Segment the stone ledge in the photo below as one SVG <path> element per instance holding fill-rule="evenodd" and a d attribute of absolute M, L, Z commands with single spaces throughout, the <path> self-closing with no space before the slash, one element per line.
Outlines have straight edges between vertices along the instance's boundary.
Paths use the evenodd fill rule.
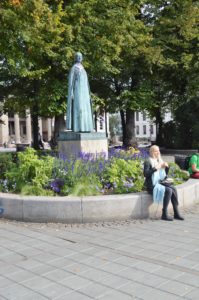
<path fill-rule="evenodd" d="M 72 223 L 85 223 L 101 221 L 107 221 L 122 220 L 154 217 L 161 212 L 162 206 L 153 204 L 151 196 L 146 192 L 140 192 L 142 193 L 137 193 L 114 195 L 104 195 L 84 197 L 74 197 L 70 196 L 64 197 L 25 196 L 0 193 L 0 217 L 22 221 L 37 222 Z M 189 179 L 188 181 L 176 187 L 177 188 L 179 199 L 179 206 L 185 208 L 199 202 L 199 180 L 195 179 Z"/>

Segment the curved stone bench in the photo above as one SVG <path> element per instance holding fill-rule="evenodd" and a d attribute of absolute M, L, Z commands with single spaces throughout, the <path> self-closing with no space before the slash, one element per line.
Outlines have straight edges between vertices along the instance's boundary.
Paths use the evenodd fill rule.
<path fill-rule="evenodd" d="M 106 195 L 83 197 L 74 197 L 70 196 L 64 197 L 23 196 L 11 194 L 0 193 L 0 217 L 22 221 L 37 222 L 50 222 L 73 223 L 83 223 L 103 221 L 123 220 L 153 217 L 162 210 L 162 205 L 153 205 L 151 196 L 146 192 L 140 192 L 142 193 L 137 193 L 114 195 Z M 199 180 L 195 179 L 190 179 L 186 182 L 177 186 L 180 207 L 187 207 L 196 203 L 199 202 Z"/>

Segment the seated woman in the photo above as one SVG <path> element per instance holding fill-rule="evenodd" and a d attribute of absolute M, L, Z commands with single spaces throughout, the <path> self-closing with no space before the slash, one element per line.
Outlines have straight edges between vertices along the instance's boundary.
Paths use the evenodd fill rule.
<path fill-rule="evenodd" d="M 189 171 L 191 179 L 192 178 L 199 179 L 199 152 L 197 153 L 196 153 L 192 155 L 189 163 L 189 167 L 188 171 Z"/>
<path fill-rule="evenodd" d="M 178 197 L 177 193 L 176 188 L 172 185 L 165 186 L 160 182 L 166 178 L 169 170 L 169 167 L 167 163 L 162 160 L 158 145 L 152 145 L 149 150 L 150 156 L 144 163 L 144 170 L 145 184 L 148 192 L 153 195 L 153 201 L 158 202 L 163 201 L 162 217 L 161 218 L 162 220 L 171 221 L 174 219 L 168 215 L 168 207 L 170 200 L 173 206 L 174 214 L 174 218 L 180 220 L 185 220 L 180 214 L 178 208 Z"/>

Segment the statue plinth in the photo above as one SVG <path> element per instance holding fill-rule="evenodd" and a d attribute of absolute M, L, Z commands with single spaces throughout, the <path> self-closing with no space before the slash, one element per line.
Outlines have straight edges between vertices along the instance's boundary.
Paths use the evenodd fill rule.
<path fill-rule="evenodd" d="M 64 154 L 68 157 L 73 156 L 78 156 L 81 154 L 79 153 L 91 154 L 92 157 L 95 158 L 98 156 L 102 155 L 108 158 L 108 141 L 105 132 L 75 132 L 64 130 L 66 131 L 62 131 L 59 133 L 58 142 L 58 149 L 60 153 Z"/>

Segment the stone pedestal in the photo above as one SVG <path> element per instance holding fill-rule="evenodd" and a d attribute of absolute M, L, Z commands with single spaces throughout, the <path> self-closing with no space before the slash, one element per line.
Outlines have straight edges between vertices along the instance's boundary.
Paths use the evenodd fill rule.
<path fill-rule="evenodd" d="M 73 132 L 65 130 L 59 133 L 58 144 L 58 149 L 60 153 L 66 155 L 66 157 L 74 156 L 78 156 L 81 154 L 89 154 L 93 157 L 95 158 L 101 155 L 102 155 L 107 158 L 108 156 L 108 143 L 107 138 L 105 132 L 88 132 L 90 133 L 84 132 Z"/>

